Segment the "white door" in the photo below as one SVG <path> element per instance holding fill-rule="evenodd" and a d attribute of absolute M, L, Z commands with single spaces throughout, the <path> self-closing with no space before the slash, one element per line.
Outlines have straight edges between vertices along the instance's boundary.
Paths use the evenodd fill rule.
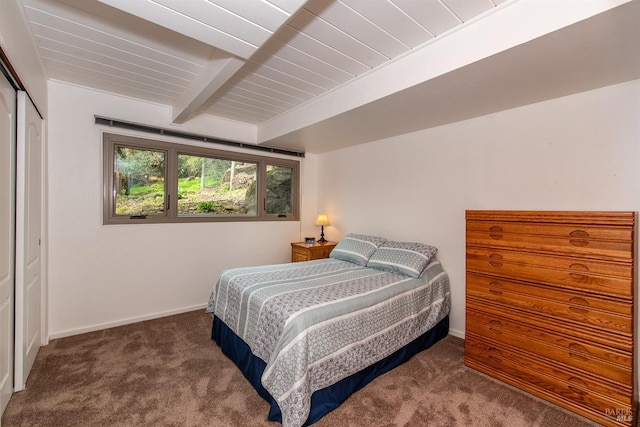
<path fill-rule="evenodd" d="M 42 121 L 36 109 L 23 91 L 18 91 L 17 104 L 17 118 L 16 212 L 15 330 L 15 369 L 14 388 L 16 392 L 23 389 L 41 344 L 42 283 L 41 270 L 41 229 L 42 207 Z"/>
<path fill-rule="evenodd" d="M 3 74 L 0 72 L 0 416 L 4 411 L 13 392 L 14 363 L 14 317 L 13 313 L 14 297 L 14 288 L 15 198 L 14 186 L 15 168 L 15 127 L 16 93 Z"/>

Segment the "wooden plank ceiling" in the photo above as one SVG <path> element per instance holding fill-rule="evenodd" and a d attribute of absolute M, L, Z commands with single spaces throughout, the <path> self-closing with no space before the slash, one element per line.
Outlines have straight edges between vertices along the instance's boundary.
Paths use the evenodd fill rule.
<path fill-rule="evenodd" d="M 173 106 L 173 121 L 181 124 L 200 113 L 251 124 L 258 125 L 290 111 L 392 61 L 472 20 L 499 7 L 503 0 L 152 0 L 23 0 L 24 10 L 48 77 L 54 79 Z"/>
<path fill-rule="evenodd" d="M 151 0 L 19 0 L 48 78 L 171 106 L 171 121 L 177 125 L 202 117 L 194 125 L 214 123 L 225 129 L 212 131 L 215 137 L 319 153 L 440 125 L 640 78 L 640 56 L 637 48 L 640 37 L 640 1 L 620 0 Z"/>

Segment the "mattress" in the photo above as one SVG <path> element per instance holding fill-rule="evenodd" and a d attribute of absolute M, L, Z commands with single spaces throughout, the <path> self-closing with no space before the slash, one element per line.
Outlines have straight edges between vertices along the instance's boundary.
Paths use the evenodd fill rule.
<path fill-rule="evenodd" d="M 448 315 L 450 308 L 450 294 L 448 276 L 435 256 L 418 278 L 368 267 L 332 258 L 307 262 L 231 269 L 223 272 L 215 285 L 206 311 L 215 317 L 248 347 L 252 356 L 265 363 L 260 375 L 260 385 L 280 410 L 282 424 L 286 427 L 299 427 L 306 423 L 311 412 L 312 395 L 374 365 L 414 342 L 443 321 Z"/>

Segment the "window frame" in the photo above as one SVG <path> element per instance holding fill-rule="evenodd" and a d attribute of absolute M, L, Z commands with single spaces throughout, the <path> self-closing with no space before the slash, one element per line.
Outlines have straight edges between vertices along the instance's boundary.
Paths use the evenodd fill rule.
<path fill-rule="evenodd" d="M 150 139 L 140 137 L 103 132 L 102 138 L 103 152 L 103 225 L 212 222 L 281 221 L 298 221 L 300 216 L 300 161 L 276 157 L 254 155 L 249 153 Z M 207 215 L 179 216 L 177 211 L 178 203 L 178 155 L 188 155 L 213 158 L 232 161 L 256 163 L 257 200 L 256 215 Z M 166 152 L 165 165 L 165 208 L 163 215 L 148 215 L 144 218 L 132 216 L 115 215 L 115 148 L 120 146 L 137 149 Z M 267 165 L 292 168 L 292 213 L 287 215 L 266 213 L 266 200 L 267 190 L 266 175 Z"/>

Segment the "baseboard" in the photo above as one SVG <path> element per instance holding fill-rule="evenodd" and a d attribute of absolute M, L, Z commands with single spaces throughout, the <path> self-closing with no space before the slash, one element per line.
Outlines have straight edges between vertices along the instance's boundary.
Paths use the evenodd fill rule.
<path fill-rule="evenodd" d="M 86 327 L 61 331 L 49 334 L 49 338 L 47 341 L 54 339 L 62 338 L 75 335 L 107 329 L 139 322 L 149 320 L 155 319 L 197 310 L 206 308 L 206 304 L 200 304 L 195 306 L 185 307 L 178 309 L 161 312 L 135 317 L 99 324 L 93 325 Z"/>
<path fill-rule="evenodd" d="M 125 325 L 169 316 L 206 308 L 206 304 L 197 305 L 163 312 L 152 313 L 147 315 L 130 318 L 120 320 L 101 324 L 93 325 L 86 327 L 57 332 L 49 334 L 48 341 L 55 339 L 97 331 Z M 465 332 L 450 328 L 448 333 L 451 335 L 463 339 L 465 338 Z"/>
<path fill-rule="evenodd" d="M 465 338 L 465 333 L 466 332 L 453 329 L 450 328 L 449 330 L 449 334 L 456 337 L 463 339 Z"/>

